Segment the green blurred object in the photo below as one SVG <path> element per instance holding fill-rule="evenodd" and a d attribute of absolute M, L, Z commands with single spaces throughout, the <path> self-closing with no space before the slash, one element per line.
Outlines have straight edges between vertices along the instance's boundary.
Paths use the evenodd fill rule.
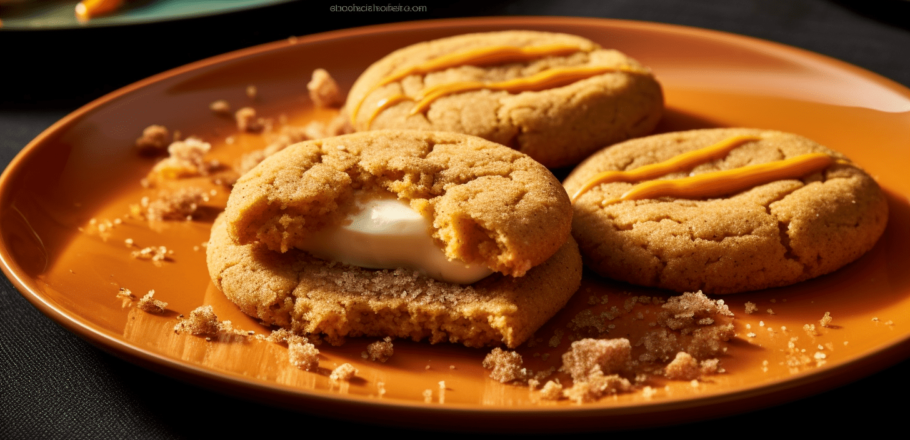
<path fill-rule="evenodd" d="M 76 20 L 74 11 L 78 0 L 43 0 L 19 1 L 0 0 L 0 19 L 2 23 L 0 30 L 26 30 L 61 29 L 87 27 L 116 26 L 157 22 L 219 14 L 289 2 L 290 0 L 126 0 L 124 5 L 117 11 L 109 15 L 95 18 L 84 24 Z"/>

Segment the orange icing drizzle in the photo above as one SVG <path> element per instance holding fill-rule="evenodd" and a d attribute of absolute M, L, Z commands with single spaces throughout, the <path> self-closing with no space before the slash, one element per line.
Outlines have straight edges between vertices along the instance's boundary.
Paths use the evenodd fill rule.
<path fill-rule="evenodd" d="M 559 44 L 546 45 L 525 47 L 505 46 L 493 46 L 467 50 L 441 56 L 427 61 L 421 64 L 397 70 L 374 85 L 357 104 L 351 113 L 352 124 L 354 123 L 359 110 L 367 96 L 380 87 L 412 75 L 417 75 L 430 73 L 464 65 L 477 66 L 529 61 L 540 57 L 566 55 L 584 50 L 577 45 Z"/>
<path fill-rule="evenodd" d="M 538 91 L 570 84 L 583 79 L 610 72 L 648 73 L 644 70 L 630 66 L 584 66 L 580 67 L 561 67 L 549 69 L 528 77 L 498 82 L 460 82 L 436 85 L 422 90 L 417 98 L 419 100 L 409 114 L 413 115 L 422 112 L 436 99 L 451 94 L 483 89 L 502 91 L 506 91 L 510 93 L 517 93 L 527 91 Z"/>
<path fill-rule="evenodd" d="M 611 170 L 602 172 L 592 177 L 578 190 L 574 194 L 571 199 L 572 204 L 582 195 L 595 186 L 608 183 L 621 182 L 633 183 L 656 178 L 664 175 L 689 169 L 699 164 L 722 157 L 730 151 L 746 142 L 760 140 L 761 137 L 750 135 L 737 135 L 714 144 L 700 149 L 678 155 L 663 162 L 642 166 L 630 171 L 619 171 Z"/>
<path fill-rule="evenodd" d="M 408 114 L 414 115 L 425 111 L 435 100 L 448 95 L 483 89 L 489 90 L 506 91 L 510 93 L 517 93 L 527 91 L 538 91 L 570 84 L 583 79 L 610 72 L 647 73 L 645 70 L 630 66 L 583 66 L 581 67 L 564 67 L 549 69 L 528 77 L 498 82 L 487 82 L 471 81 L 442 84 L 423 89 L 416 98 L 417 102 Z M 386 109 L 405 100 L 416 100 L 407 96 L 399 94 L 380 100 L 368 121 L 368 127 L 377 115 Z"/>
<path fill-rule="evenodd" d="M 824 153 L 810 153 L 767 163 L 747 166 L 729 170 L 710 172 L 678 179 L 652 180 L 637 184 L 619 198 L 602 202 L 602 206 L 629 200 L 636 200 L 663 197 L 673 197 L 690 199 L 713 197 L 740 191 L 762 184 L 778 180 L 796 178 L 826 168 L 834 163 L 850 163 L 845 161 L 836 159 Z M 701 149 L 679 155 L 660 163 L 645 166 L 629 171 L 608 171 L 597 174 L 586 182 L 572 197 L 573 204 L 583 193 L 600 184 L 619 182 L 636 182 L 655 178 L 669 173 L 682 171 L 703 163 L 720 157 L 744 143 L 762 139 L 758 136 L 738 135 Z"/>
<path fill-rule="evenodd" d="M 603 202 L 603 206 L 626 200 L 635 200 L 670 196 L 680 198 L 704 198 L 718 196 L 740 191 L 762 184 L 778 180 L 796 178 L 826 168 L 836 162 L 834 158 L 824 153 L 810 153 L 787 159 L 728 170 L 705 173 L 681 179 L 654 180 L 638 184 L 619 198 Z"/>

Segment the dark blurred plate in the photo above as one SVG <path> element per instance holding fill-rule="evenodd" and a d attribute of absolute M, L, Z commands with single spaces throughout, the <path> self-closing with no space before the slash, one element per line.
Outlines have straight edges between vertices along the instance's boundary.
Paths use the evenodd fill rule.
<path fill-rule="evenodd" d="M 109 26 L 118 26 L 166 21 L 221 14 L 288 2 L 292 0 L 127 0 L 119 10 L 109 15 L 96 18 L 84 24 L 77 22 L 74 11 L 78 0 L 0 0 L 0 18 L 3 30 L 30 30 Z"/>

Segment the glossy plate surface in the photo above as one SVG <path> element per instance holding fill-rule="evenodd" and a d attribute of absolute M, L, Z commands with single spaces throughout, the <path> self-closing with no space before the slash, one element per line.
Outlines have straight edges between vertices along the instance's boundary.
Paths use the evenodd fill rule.
<path fill-rule="evenodd" d="M 165 374 L 228 393 L 304 411 L 373 422 L 439 428 L 526 431 L 619 428 L 706 418 L 775 404 L 853 380 L 905 357 L 910 339 L 910 198 L 910 148 L 910 90 L 856 67 L 801 50 L 730 34 L 658 24 L 573 18 L 500 18 L 407 23 L 341 31 L 278 42 L 220 56 L 167 72 L 105 96 L 61 120 L 28 145 L 0 177 L 0 253 L 4 272 L 34 305 L 67 328 L 109 352 Z M 468 32 L 525 29 L 574 33 L 626 53 L 652 68 L 665 89 L 667 112 L 659 131 L 709 127 L 745 126 L 796 132 L 846 154 L 877 178 L 890 202 L 890 224 L 873 251 L 836 273 L 789 287 L 723 297 L 736 315 L 737 336 L 720 362 L 725 371 L 697 385 L 651 378 L 654 396 L 636 392 L 583 405 L 542 402 L 525 387 L 499 384 L 480 366 L 486 351 L 451 345 L 395 341 L 395 355 L 385 365 L 360 358 L 368 339 L 351 339 L 343 347 L 322 346 L 321 366 L 329 369 L 347 361 L 359 369 L 358 379 L 348 384 L 334 385 L 325 374 L 299 371 L 288 363 L 286 347 L 261 341 L 211 340 L 172 332 L 178 316 L 206 303 L 237 328 L 263 333 L 268 330 L 240 312 L 209 282 L 202 245 L 227 191 L 202 179 L 197 183 L 217 192 L 201 218 L 155 225 L 126 217 L 131 205 L 157 193 L 138 184 L 155 162 L 135 155 L 132 145 L 145 126 L 157 123 L 213 143 L 212 158 L 231 164 L 241 153 L 265 146 L 261 137 L 238 134 L 232 120 L 211 114 L 208 103 L 226 98 L 235 109 L 251 104 L 261 115 L 296 125 L 332 118 L 333 112 L 312 109 L 305 86 L 313 68 L 327 68 L 346 90 L 363 69 L 388 52 L 411 43 Z M 567 323 L 586 307 L 598 313 L 623 304 L 628 293 L 667 296 L 664 292 L 625 285 L 586 274 L 580 291 L 562 312 L 536 334 L 541 343 L 519 349 L 527 367 L 537 371 L 560 366 L 560 357 L 570 344 Z M 146 314 L 114 297 L 121 286 L 141 295 L 151 289 L 170 306 L 164 315 Z M 650 320 L 634 319 L 639 311 L 652 318 L 655 308 L 641 307 L 613 321 L 608 337 L 636 337 Z M 163 245 L 174 251 L 172 259 L 159 265 L 131 258 L 127 237 L 141 247 Z M 834 324 L 813 337 L 802 330 L 803 324 L 817 324 L 830 311 Z M 757 304 L 761 311 L 747 316 L 743 311 L 747 300 Z M 251 83 L 259 90 L 254 100 L 244 94 Z M 99 231 L 106 220 L 114 227 Z"/>

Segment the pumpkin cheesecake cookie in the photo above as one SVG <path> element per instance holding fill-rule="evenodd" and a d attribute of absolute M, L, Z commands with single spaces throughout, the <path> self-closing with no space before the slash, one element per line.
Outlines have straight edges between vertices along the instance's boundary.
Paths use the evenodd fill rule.
<path fill-rule="evenodd" d="M 650 133 L 662 115 L 663 102 L 661 87 L 647 68 L 616 50 L 603 49 L 589 40 L 573 35 L 531 31 L 507 31 L 463 35 L 420 43 L 395 51 L 370 66 L 355 83 L 348 95 L 345 109 L 356 131 L 387 129 L 409 129 L 458 132 L 478 136 L 513 148 L 552 168 L 575 164 L 603 146 Z"/>
<path fill-rule="evenodd" d="M 870 250 L 883 232 L 888 218 L 888 204 L 878 184 L 865 172 L 842 155 L 801 136 L 781 132 L 752 129 L 711 129 L 663 134 L 629 141 L 598 152 L 576 168 L 564 183 L 574 202 L 573 234 L 579 244 L 586 265 L 602 275 L 635 284 L 684 291 L 702 290 L 707 293 L 731 293 L 788 285 L 829 273 L 851 262 Z"/>
<path fill-rule="evenodd" d="M 456 342 L 476 346 L 504 344 L 515 348 L 565 305 L 580 283 L 582 263 L 577 246 L 570 235 L 572 211 L 566 192 L 548 170 L 524 154 L 479 138 L 460 134 L 411 131 L 377 131 L 299 143 L 277 153 L 237 180 L 225 213 L 215 222 L 206 254 L 211 280 L 244 312 L 267 323 L 289 328 L 300 334 L 324 334 L 333 342 L 348 336 L 386 336 Z"/>

